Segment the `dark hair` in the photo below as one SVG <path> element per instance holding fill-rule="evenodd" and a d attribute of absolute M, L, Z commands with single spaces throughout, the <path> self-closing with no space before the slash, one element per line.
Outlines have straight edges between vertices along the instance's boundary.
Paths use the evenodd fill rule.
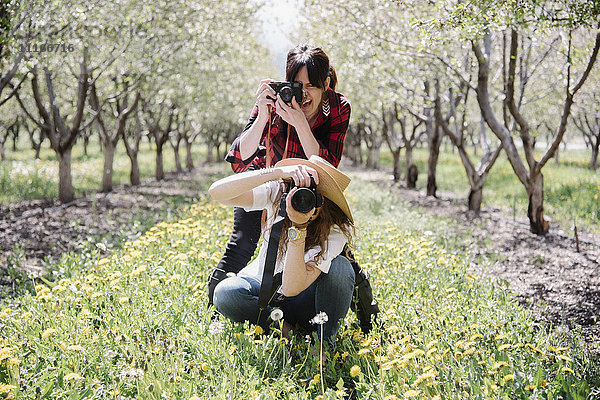
<path fill-rule="evenodd" d="M 334 67 L 330 65 L 328 55 L 320 48 L 305 44 L 297 46 L 289 51 L 287 55 L 286 72 L 286 80 L 291 81 L 294 79 L 302 67 L 307 66 L 309 80 L 311 84 L 324 90 L 326 89 L 325 84 L 327 78 L 330 77 L 329 87 L 334 91 L 337 84 L 337 76 Z"/>

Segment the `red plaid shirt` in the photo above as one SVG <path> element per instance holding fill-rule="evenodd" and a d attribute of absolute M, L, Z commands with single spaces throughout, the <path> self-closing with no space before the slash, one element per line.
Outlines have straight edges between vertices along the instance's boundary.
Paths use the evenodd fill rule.
<path fill-rule="evenodd" d="M 330 115 L 326 118 L 321 109 L 311 130 L 319 145 L 319 156 L 325 159 L 337 168 L 341 159 L 345 137 L 348 127 L 351 109 L 350 104 L 344 96 L 328 88 L 327 92 L 330 104 Z M 257 169 L 266 168 L 266 135 L 268 128 L 268 123 L 265 128 L 257 150 L 252 156 L 245 160 L 241 158 L 239 147 L 239 135 L 234 141 L 225 159 L 236 173 L 245 171 L 250 168 Z M 273 164 L 284 158 L 284 154 L 286 143 L 286 123 L 277 115 L 273 112 L 270 136 L 271 145 L 270 156 Z M 300 140 L 294 127 L 291 127 L 290 131 L 288 149 L 285 158 L 307 158 L 302 148 Z M 258 116 L 258 107 L 256 104 L 242 133 L 250 128 Z"/>

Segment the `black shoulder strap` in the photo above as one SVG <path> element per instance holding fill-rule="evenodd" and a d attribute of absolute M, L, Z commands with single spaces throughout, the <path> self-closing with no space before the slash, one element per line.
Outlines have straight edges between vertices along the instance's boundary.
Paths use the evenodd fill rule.
<path fill-rule="evenodd" d="M 278 213 L 269 235 L 269 240 L 261 284 L 258 301 L 259 308 L 263 310 L 267 307 L 277 289 L 273 290 L 273 282 L 274 272 L 281 232 L 286 214 L 286 193 L 282 194 Z"/>

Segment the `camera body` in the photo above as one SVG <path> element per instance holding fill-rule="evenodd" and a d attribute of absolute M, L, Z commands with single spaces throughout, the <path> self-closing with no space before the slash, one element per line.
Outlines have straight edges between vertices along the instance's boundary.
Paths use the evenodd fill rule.
<path fill-rule="evenodd" d="M 322 195 L 317 192 L 317 186 L 313 178 L 311 176 L 311 183 L 309 187 L 299 187 L 293 194 L 291 198 L 291 204 L 294 209 L 295 210 L 301 213 L 306 213 L 314 208 L 318 208 L 322 205 L 323 201 Z M 290 192 L 296 185 L 293 179 L 291 179 L 289 190 Z"/>
<path fill-rule="evenodd" d="M 297 103 L 301 106 L 303 99 L 302 82 L 292 81 L 294 82 L 272 82 L 268 83 L 271 88 L 276 92 L 276 95 L 279 94 L 284 102 L 291 105 L 292 98 L 296 97 L 295 98 Z M 275 99 L 269 98 L 273 100 L 277 100 Z"/>

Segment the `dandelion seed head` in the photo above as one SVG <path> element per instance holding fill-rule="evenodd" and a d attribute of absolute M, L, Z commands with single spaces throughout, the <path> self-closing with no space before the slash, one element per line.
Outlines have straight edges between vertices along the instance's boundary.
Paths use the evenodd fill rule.
<path fill-rule="evenodd" d="M 271 312 L 270 314 L 270 318 L 274 321 L 277 321 L 283 318 L 283 312 L 282 310 L 278 308 L 274 308 Z"/>
<path fill-rule="evenodd" d="M 315 315 L 310 321 L 311 324 L 319 325 L 323 325 L 324 324 L 328 321 L 328 317 L 326 313 L 322 311 Z"/>
<path fill-rule="evenodd" d="M 224 326 L 222 321 L 213 321 L 209 326 L 208 330 L 211 335 L 218 335 L 222 333 L 224 329 Z"/>

